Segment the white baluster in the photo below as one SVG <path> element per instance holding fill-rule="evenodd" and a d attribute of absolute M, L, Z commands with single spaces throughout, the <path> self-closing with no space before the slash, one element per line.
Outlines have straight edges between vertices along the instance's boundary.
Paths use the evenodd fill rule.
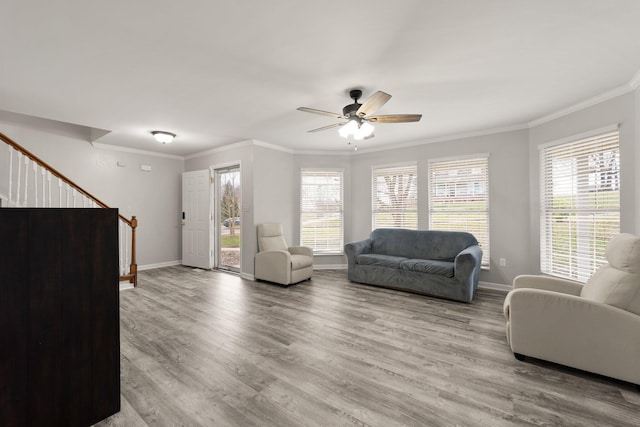
<path fill-rule="evenodd" d="M 123 239 L 123 232 L 124 228 L 123 221 L 120 220 L 119 223 L 119 262 L 120 276 L 124 275 L 124 271 L 123 267 L 124 265 L 123 252 L 123 247 L 122 243 Z"/>
<path fill-rule="evenodd" d="M 46 186 L 45 182 L 46 178 L 46 172 L 44 168 L 40 167 L 41 178 L 42 184 L 42 205 L 43 207 L 47 207 L 46 202 Z"/>
<path fill-rule="evenodd" d="M 24 198 L 23 205 L 25 206 L 27 205 L 28 187 L 28 160 L 29 160 L 27 156 L 24 156 L 25 175 L 24 188 Z"/>
<path fill-rule="evenodd" d="M 58 207 L 63 207 L 62 204 L 62 191 L 63 183 L 61 179 L 59 177 L 58 179 Z"/>
<path fill-rule="evenodd" d="M 129 254 L 129 247 L 130 249 L 129 241 L 129 237 L 128 228 L 129 227 L 125 228 L 125 243 L 124 241 L 125 247 L 124 245 L 125 253 L 125 263 L 124 267 L 126 272 L 128 273 L 128 267 L 126 267 L 130 264 L 129 259 L 130 259 Z"/>
<path fill-rule="evenodd" d="M 37 209 L 38 206 L 38 189 L 37 168 L 37 164 L 32 159 L 32 167 L 34 175 L 34 204 Z"/>
<path fill-rule="evenodd" d="M 12 167 L 13 161 L 13 151 L 14 151 L 13 147 L 9 146 L 8 145 L 9 153 L 9 182 L 8 197 L 8 201 L 9 205 L 11 205 L 12 199 L 12 189 L 13 171 L 12 173 L 13 165 Z"/>
<path fill-rule="evenodd" d="M 20 200 L 21 180 L 21 169 L 22 161 L 21 163 L 22 157 L 22 153 L 18 152 L 18 157 L 17 161 L 18 165 L 17 183 L 16 200 L 16 206 L 20 206 Z"/>
<path fill-rule="evenodd" d="M 75 189 L 73 189 L 72 197 L 73 199 L 73 206 L 71 207 L 75 208 L 76 206 L 77 193 Z"/>
<path fill-rule="evenodd" d="M 52 207 L 52 202 L 51 185 L 52 175 L 50 171 L 47 171 L 47 175 L 48 195 L 48 207 Z"/>

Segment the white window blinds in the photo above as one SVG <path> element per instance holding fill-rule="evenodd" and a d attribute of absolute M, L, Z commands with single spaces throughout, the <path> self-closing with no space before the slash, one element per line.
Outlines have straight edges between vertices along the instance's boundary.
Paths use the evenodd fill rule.
<path fill-rule="evenodd" d="M 605 248 L 611 237 L 620 232 L 620 177 L 619 132 L 615 130 L 600 135 L 562 144 L 543 147 L 541 156 L 541 272 L 578 281 L 585 282 L 596 269 L 605 262 Z"/>
<path fill-rule="evenodd" d="M 417 165 L 374 168 L 372 172 L 372 221 L 373 229 L 380 228 L 396 228 L 417 229 Z"/>
<path fill-rule="evenodd" d="M 481 245 L 483 251 L 482 266 L 488 269 L 490 262 L 489 231 L 489 214 L 488 157 L 483 155 L 482 157 L 441 161 L 429 161 L 429 229 L 436 230 L 465 231 L 473 234 Z"/>
<path fill-rule="evenodd" d="M 302 245 L 313 248 L 314 253 L 342 253 L 343 245 L 343 172 L 339 170 L 329 170 L 301 169 L 301 217 L 300 221 L 301 227 L 300 239 Z"/>

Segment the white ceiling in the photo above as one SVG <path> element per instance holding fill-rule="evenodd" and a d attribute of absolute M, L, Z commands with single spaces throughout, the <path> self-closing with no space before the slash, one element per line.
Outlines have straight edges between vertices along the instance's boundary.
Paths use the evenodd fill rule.
<path fill-rule="evenodd" d="M 0 17 L 0 110 L 109 130 L 100 143 L 183 156 L 251 138 L 299 151 L 350 150 L 336 130 L 310 134 L 305 131 L 334 123 L 335 119 L 296 111 L 301 106 L 337 112 L 349 102 L 350 88 L 362 88 L 364 100 L 377 89 L 394 96 L 377 114 L 422 113 L 424 118 L 418 123 L 376 125 L 376 137 L 359 145 L 363 148 L 432 140 L 452 135 L 520 126 L 575 104 L 636 82 L 640 63 L 640 1 L 636 0 L 363 0 L 342 1 L 258 0 L 163 0 L 66 0 L 62 1 L 4 0 Z M 173 144 L 162 146 L 150 137 L 151 130 L 167 130 L 179 134 Z"/>

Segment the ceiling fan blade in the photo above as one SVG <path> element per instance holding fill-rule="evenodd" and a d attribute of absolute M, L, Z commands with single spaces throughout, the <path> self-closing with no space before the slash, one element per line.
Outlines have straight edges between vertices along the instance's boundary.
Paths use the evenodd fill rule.
<path fill-rule="evenodd" d="M 394 115 L 384 115 L 365 117 L 365 120 L 376 123 L 396 123 L 415 122 L 420 121 L 422 114 L 396 114 Z"/>
<path fill-rule="evenodd" d="M 334 128 L 340 127 L 346 124 L 346 122 L 341 122 L 343 123 L 338 123 L 326 126 L 308 131 L 309 133 L 318 132 L 331 129 Z"/>
<path fill-rule="evenodd" d="M 364 102 L 356 112 L 358 116 L 363 117 L 373 113 L 377 110 L 388 101 L 392 96 L 382 91 L 378 91 L 375 93 Z"/>
<path fill-rule="evenodd" d="M 345 118 L 343 115 L 335 113 L 304 107 L 298 107 L 297 110 L 310 113 L 323 115 L 335 118 L 341 119 Z"/>

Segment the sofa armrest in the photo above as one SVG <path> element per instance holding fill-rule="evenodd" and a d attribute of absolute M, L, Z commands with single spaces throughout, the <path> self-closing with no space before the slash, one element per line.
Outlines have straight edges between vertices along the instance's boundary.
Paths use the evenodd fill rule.
<path fill-rule="evenodd" d="M 357 255 L 365 253 L 371 253 L 371 239 L 366 239 L 360 241 L 352 242 L 345 244 L 344 249 L 347 259 L 349 267 L 354 267 Z"/>
<path fill-rule="evenodd" d="M 535 275 L 520 275 L 515 278 L 513 282 L 513 289 L 528 288 L 552 291 L 573 295 L 580 295 L 583 287 L 581 283 L 564 279 L 549 276 Z"/>
<path fill-rule="evenodd" d="M 293 255 L 303 255 L 311 257 L 313 257 L 313 249 L 308 247 L 300 246 L 293 246 L 288 248 L 289 253 Z"/>
<path fill-rule="evenodd" d="M 509 300 L 505 302 L 504 312 L 507 318 L 509 343 L 513 352 L 629 381 L 640 382 L 640 316 L 613 306 L 571 295 L 539 289 L 522 288 L 511 291 Z"/>
<path fill-rule="evenodd" d="M 456 279 L 463 283 L 472 284 L 474 291 L 477 286 L 482 257 L 482 251 L 479 245 L 475 245 L 466 248 L 458 254 L 454 260 L 454 275 Z"/>

